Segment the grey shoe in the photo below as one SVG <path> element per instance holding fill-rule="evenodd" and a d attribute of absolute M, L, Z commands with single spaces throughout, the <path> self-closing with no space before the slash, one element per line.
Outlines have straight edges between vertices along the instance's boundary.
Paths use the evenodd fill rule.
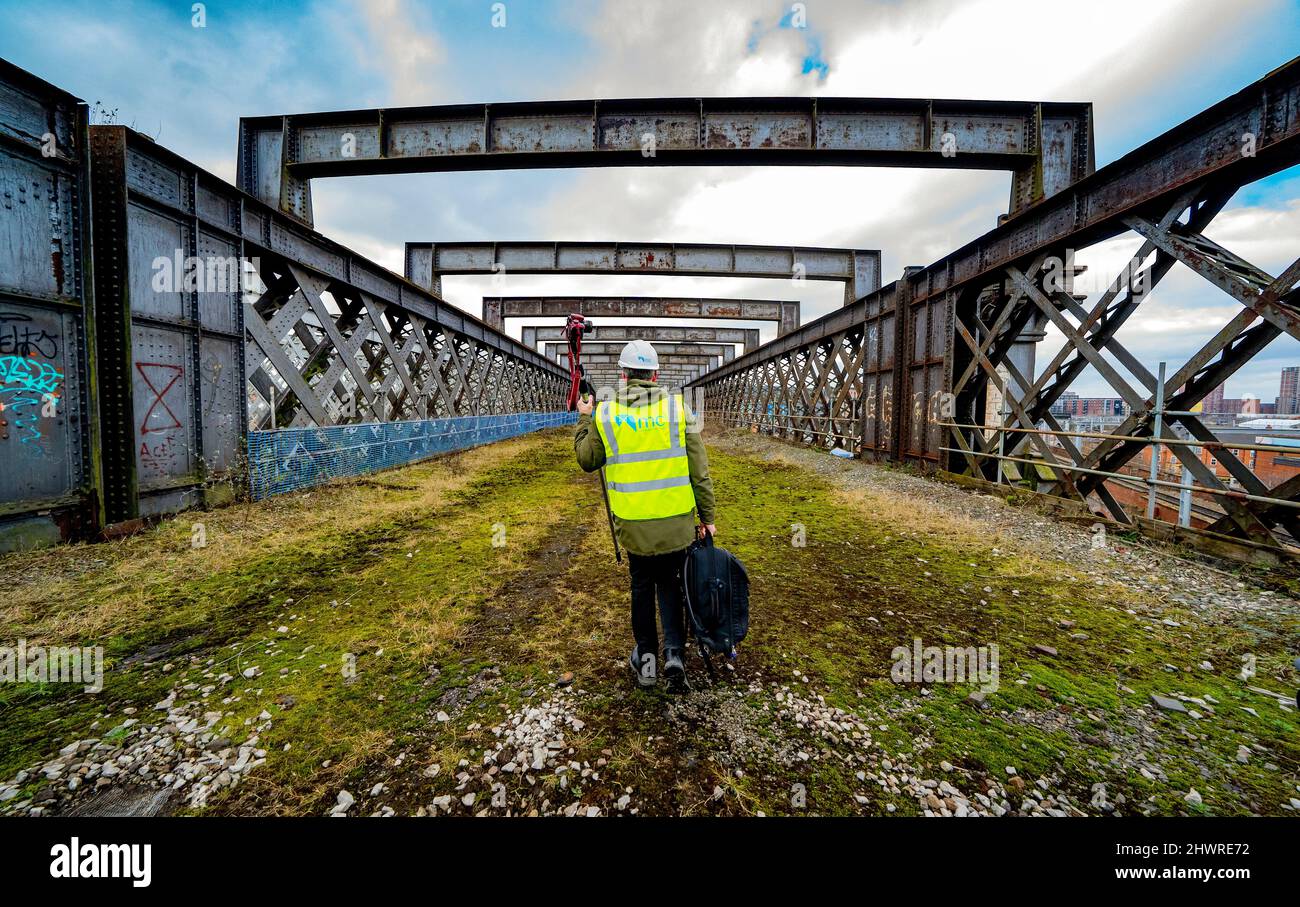
<path fill-rule="evenodd" d="M 683 654 L 680 649 L 665 649 L 664 670 L 665 676 L 671 691 L 676 692 L 685 691 L 688 687 L 686 681 Z"/>
<path fill-rule="evenodd" d="M 629 658 L 629 664 L 636 679 L 637 685 L 643 689 L 654 687 L 657 681 L 656 668 L 656 659 L 653 653 L 640 654 L 638 648 L 634 647 Z"/>

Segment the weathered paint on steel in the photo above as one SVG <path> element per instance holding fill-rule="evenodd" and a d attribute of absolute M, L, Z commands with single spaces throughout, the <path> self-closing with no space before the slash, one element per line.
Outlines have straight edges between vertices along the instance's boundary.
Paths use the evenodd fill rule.
<path fill-rule="evenodd" d="M 527 242 L 445 243 L 407 242 L 404 269 L 408 280 L 439 294 L 443 275 L 503 273 L 510 274 L 552 273 L 559 274 L 608 273 L 746 277 L 776 279 L 836 280 L 845 282 L 845 302 L 853 302 L 880 287 L 880 250 L 771 246 L 704 244 L 641 244 L 565 242 L 561 243 Z"/>
<path fill-rule="evenodd" d="M 483 297 L 484 322 L 504 327 L 504 319 L 522 317 L 565 317 L 573 312 L 592 317 L 642 317 L 661 318 L 674 317 L 778 322 L 778 336 L 799 327 L 800 302 L 751 299 L 597 296 L 536 296 L 532 297 Z"/>
<path fill-rule="evenodd" d="M 577 413 L 561 412 L 533 412 L 325 427 L 297 428 L 249 432 L 248 443 L 251 495 L 255 501 L 277 494 L 301 490 L 337 478 L 368 473 L 550 427 L 573 424 Z"/>
<path fill-rule="evenodd" d="M 86 106 L 70 95 L 0 59 L 0 552 L 46 539 L 90 536 L 98 525 L 100 509 L 94 364 L 90 349 L 93 290 L 89 284 L 89 189 Z"/>
<path fill-rule="evenodd" d="M 1049 187 L 1067 185 L 1091 171 L 1091 105 L 953 100 L 838 98 L 678 98 L 674 99 L 615 99 L 397 108 L 245 118 L 240 121 L 240 186 L 281 211 L 311 223 L 309 181 L 312 177 L 445 170 L 606 166 L 766 165 L 911 166 L 1013 170 L 1012 214 L 1044 197 Z M 1068 148 L 1052 141 L 1063 121 L 1072 124 L 1077 140 Z"/>
<path fill-rule="evenodd" d="M 754 328 L 730 328 L 722 327 L 609 325 L 599 326 L 585 336 L 584 344 L 617 342 L 626 343 L 634 339 L 642 339 L 656 343 L 675 343 L 720 344 L 730 347 L 736 344 L 743 344 L 745 353 L 759 346 L 759 330 Z M 521 340 L 526 346 L 536 347 L 539 342 L 556 342 L 566 340 L 563 327 L 524 325 L 521 330 Z"/>
<path fill-rule="evenodd" d="M 992 477 L 996 469 L 983 431 L 945 427 L 941 422 L 985 422 L 985 401 L 1005 369 L 1011 388 L 1013 450 L 1031 443 L 1026 427 L 1050 416 L 1047 408 L 1086 364 L 1093 363 L 1134 408 L 1115 433 L 1151 432 L 1150 393 L 1157 379 L 1112 334 L 1145 294 L 1102 297 L 1088 327 L 1076 330 L 1065 316 L 1090 317 L 1067 290 L 1049 299 L 1034 283 L 1044 256 L 1079 249 L 1132 230 L 1166 257 L 1154 259 L 1155 280 L 1176 260 L 1212 282 L 1248 308 L 1170 378 L 1165 395 L 1175 409 L 1191 407 L 1282 332 L 1300 335 L 1299 261 L 1277 278 L 1260 271 L 1203 235 L 1202 230 L 1239 187 L 1300 163 L 1300 63 L 1298 59 L 928 267 L 909 269 L 902 279 L 704 375 L 692 386 L 706 394 L 707 408 L 733 424 L 756 424 L 764 430 L 807 440 L 819 440 L 819 409 L 836 401 L 819 390 L 835 383 L 824 351 L 851 345 L 860 325 L 866 346 L 862 388 L 869 404 L 863 422 L 864 452 Z M 1243 505 L 1196 457 L 1182 459 L 1225 510 L 1214 531 L 1238 534 L 1256 544 L 1280 545 L 1275 525 L 1295 539 L 1300 528 L 1292 510 L 1268 499 L 1273 492 L 1296 501 L 1292 486 L 1269 490 L 1245 465 L 1225 451 L 1220 465 L 1260 499 Z M 1051 493 L 1094 495 L 1114 518 L 1129 521 L 1099 476 L 1073 476 L 1062 467 L 1068 446 L 1042 455 L 1056 464 Z M 1040 309 L 1066 336 L 1066 346 L 1041 375 L 1016 342 L 1043 333 L 1034 317 Z M 1145 442 L 1114 439 L 1070 458 L 1088 468 L 1120 469 Z M 1090 154 L 1087 141 L 1044 109 L 1049 158 Z M 1194 415 L 1174 417 L 1198 440 L 1213 437 Z M 1133 387 L 1101 357 L 1103 347 L 1139 380 Z M 1255 157 L 1240 155 L 1237 142 L 1244 131 L 1258 137 Z M 1002 320 L 993 328 L 980 322 L 986 296 Z M 1013 399 L 1022 390 L 1029 403 Z"/>

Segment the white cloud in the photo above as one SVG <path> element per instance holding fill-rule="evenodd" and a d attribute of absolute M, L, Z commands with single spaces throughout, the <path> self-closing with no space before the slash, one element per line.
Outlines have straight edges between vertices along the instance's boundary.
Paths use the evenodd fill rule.
<path fill-rule="evenodd" d="M 1221 16 L 1191 0 L 1166 0 L 1142 6 L 1111 0 L 1089 6 L 1086 15 L 1048 11 L 1041 2 L 927 2 L 904 5 L 827 0 L 809 5 L 809 32 L 819 36 L 830 71 L 824 84 L 800 71 L 804 35 L 792 29 L 772 29 L 787 4 L 768 5 L 756 50 L 749 50 L 755 5 L 734 0 L 704 4 L 686 1 L 652 4 L 609 3 L 586 26 L 600 53 L 569 93 L 600 96 L 797 94 L 1095 100 L 1099 106 L 1137 105 L 1151 80 L 1199 64 L 1197 51 L 1226 30 Z M 894 279 L 906 264 L 928 263 L 987 231 L 1006 208 L 1010 180 L 1007 174 L 839 168 L 781 168 L 733 169 L 584 171 L 546 202 L 545 237 L 879 246 L 884 253 L 884 280 Z M 1234 21 L 1241 28 L 1275 4 L 1269 0 L 1244 3 Z M 1140 57 L 1144 71 L 1135 75 L 1123 61 Z M 1075 52 L 1061 53 L 1063 39 Z"/>
<path fill-rule="evenodd" d="M 1245 42 L 1268 32 L 1282 0 L 1240 0 L 1227 17 L 1219 6 L 1194 0 L 1100 0 L 1084 5 L 1033 0 L 810 0 L 808 31 L 776 28 L 787 2 L 580 0 L 549 11 L 553 27 L 586 34 L 580 63 L 555 71 L 523 59 L 508 96 L 540 99 L 639 96 L 840 95 L 1084 100 L 1095 104 L 1098 144 L 1114 153 L 1171 125 L 1167 107 L 1239 62 Z M 1008 174 L 960 171 L 777 167 L 773 168 L 658 168 L 416 175 L 315 181 L 317 228 L 397 271 L 404 240 L 522 239 L 720 242 L 879 247 L 887 282 L 909 264 L 927 264 L 990 229 L 1007 204 Z M 435 27 L 435 13 L 412 0 L 321 0 L 300 12 L 270 6 L 228 15 L 214 5 L 205 31 L 145 0 L 133 0 L 121 11 L 91 6 L 8 10 L 7 54 L 55 83 L 122 109 L 123 118 L 198 164 L 233 179 L 235 131 L 239 115 L 492 99 L 477 79 L 481 47 Z M 1143 359 L 1180 361 L 1212 330 L 1227 297 L 1197 277 L 1174 274 L 1120 335 Z M 1225 210 L 1209 235 L 1274 274 L 1300 253 L 1300 198 Z M 786 282 L 694 279 L 511 277 L 507 292 L 792 296 Z M 792 293 L 804 303 L 806 320 L 840 305 L 838 284 L 808 284 Z M 1080 260 L 1109 275 L 1124 261 L 1124 240 L 1087 250 Z M 451 300 L 476 313 L 484 290 L 470 278 L 451 278 L 446 285 Z M 1244 382 L 1266 362 L 1295 353 L 1293 340 L 1281 340 L 1241 375 Z M 825 78 L 801 70 L 811 52 L 827 64 Z M 529 26 L 512 9 L 511 36 Z"/>
<path fill-rule="evenodd" d="M 1213 5 L 1180 0 L 1140 4 L 1119 0 L 1056 8 L 1037 2 L 867 4 L 824 1 L 809 5 L 811 30 L 820 32 L 829 72 L 823 83 L 801 72 L 799 35 L 770 28 L 785 5 L 773 5 L 753 54 L 739 36 L 752 34 L 752 5 L 736 2 L 659 4 L 631 15 L 622 3 L 610 3 L 587 26 L 600 53 L 581 78 L 583 96 L 819 94 L 825 96 L 961 97 L 1092 101 L 1099 142 L 1136 123 L 1153 136 L 1149 99 L 1169 91 L 1183 75 L 1204 66 L 1204 55 L 1258 26 L 1279 6 L 1272 0 L 1239 3 L 1230 22 Z M 881 247 L 886 282 L 908 264 L 926 264 L 987 231 L 1007 205 L 1007 174 L 832 168 L 583 171 L 546 200 L 540 223 L 546 238 L 631 239 Z M 1162 357 L 1177 365 L 1235 314 L 1235 302 L 1186 270 L 1172 274 L 1119 334 L 1122 342 L 1151 366 Z M 1275 272 L 1299 252 L 1288 239 L 1300 234 L 1288 211 L 1242 208 L 1223 213 L 1211 232 L 1240 254 Z M 1085 251 L 1078 260 L 1108 283 L 1139 243 L 1125 237 Z M 840 300 L 827 296 L 805 300 L 805 320 L 835 308 Z M 1109 393 L 1102 379 L 1089 369 L 1079 387 Z M 1038 355 L 1045 362 L 1063 340 L 1054 329 Z"/>
<path fill-rule="evenodd" d="M 1275 207 L 1255 206 L 1231 208 L 1221 213 L 1206 231 L 1206 235 L 1256 266 L 1275 276 L 1279 276 L 1284 269 L 1300 256 L 1300 198 L 1292 198 Z"/>
<path fill-rule="evenodd" d="M 354 60 L 341 67 L 345 70 L 352 65 L 361 65 L 377 70 L 385 79 L 388 90 L 386 99 L 375 106 L 421 105 L 433 103 L 446 92 L 439 90 L 444 67 L 448 61 L 446 48 L 440 36 L 433 31 L 418 9 L 405 0 L 347 0 L 352 15 L 341 18 L 340 36 L 350 39 L 355 50 Z M 353 30 L 359 22 L 361 35 Z"/>

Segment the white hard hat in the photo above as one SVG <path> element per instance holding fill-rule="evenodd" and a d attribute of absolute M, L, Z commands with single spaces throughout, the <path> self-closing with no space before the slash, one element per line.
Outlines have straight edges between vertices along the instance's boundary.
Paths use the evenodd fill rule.
<path fill-rule="evenodd" d="M 637 339 L 628 343 L 621 352 L 618 362 L 621 367 L 643 370 L 657 371 L 659 367 L 658 355 L 655 349 L 648 341 Z"/>

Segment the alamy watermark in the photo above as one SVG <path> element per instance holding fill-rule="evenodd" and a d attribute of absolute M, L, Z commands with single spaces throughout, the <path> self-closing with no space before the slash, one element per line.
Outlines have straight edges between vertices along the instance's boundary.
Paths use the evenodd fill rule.
<path fill-rule="evenodd" d="M 186 256 L 178 249 L 170 256 L 156 256 L 151 263 L 151 289 L 158 293 L 196 292 L 229 294 L 238 293 L 256 293 L 260 291 L 259 262 L 257 258 L 242 258 L 238 256 Z"/>
<path fill-rule="evenodd" d="M 984 693 L 995 693 L 999 686 L 999 649 L 998 645 L 961 647 L 949 646 L 925 646 L 918 636 L 912 640 L 912 647 L 898 646 L 891 651 L 891 657 L 894 661 L 891 671 L 891 679 L 896 683 L 946 683 L 979 685 Z"/>
<path fill-rule="evenodd" d="M 76 647 L 29 645 L 25 639 L 19 639 L 15 646 L 0 646 L 0 683 L 81 683 L 86 693 L 99 693 L 103 688 L 103 647 Z"/>
<path fill-rule="evenodd" d="M 115 878 L 130 879 L 134 888 L 150 887 L 151 882 L 152 844 L 111 844 L 83 843 L 76 837 L 71 837 L 69 844 L 54 844 L 49 853 L 52 858 L 49 869 L 50 876 L 57 879 L 98 878 Z"/>

